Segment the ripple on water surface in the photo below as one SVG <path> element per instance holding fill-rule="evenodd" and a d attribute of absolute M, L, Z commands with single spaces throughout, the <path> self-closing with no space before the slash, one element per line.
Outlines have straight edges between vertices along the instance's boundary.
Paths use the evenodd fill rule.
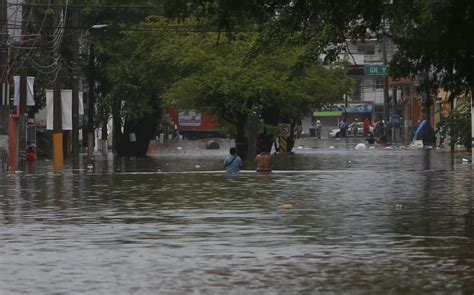
<path fill-rule="evenodd" d="M 162 170 L 169 158 L 157 158 L 143 168 L 124 169 L 124 163 L 118 172 L 113 161 L 103 168 L 96 162 L 94 174 L 83 170 L 61 175 L 43 173 L 40 166 L 34 174 L 1 176 L 0 226 L 0 293 L 50 294 L 55 293 L 175 293 L 290 293 L 322 291 L 417 293 L 439 291 L 449 293 L 459 293 L 473 290 L 474 238 L 472 215 L 467 214 L 474 204 L 472 189 L 473 172 L 469 165 L 462 165 L 445 153 L 426 153 L 422 151 L 366 151 L 342 150 L 336 147 L 333 160 L 330 149 L 307 151 L 283 159 L 275 158 L 276 173 L 260 177 L 249 171 L 233 176 L 213 171 L 221 169 L 221 159 L 204 158 L 211 172 L 197 171 Z M 190 157 L 192 167 L 204 161 L 198 157 Z M 176 167 L 189 165 L 186 159 Z"/>

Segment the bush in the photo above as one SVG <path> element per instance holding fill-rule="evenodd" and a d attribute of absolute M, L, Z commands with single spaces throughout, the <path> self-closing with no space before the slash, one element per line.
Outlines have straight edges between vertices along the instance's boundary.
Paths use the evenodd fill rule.
<path fill-rule="evenodd" d="M 465 105 L 453 111 L 452 110 L 447 119 L 448 133 L 450 137 L 450 144 L 461 144 L 465 146 L 470 151 L 472 147 L 471 136 L 471 111 L 469 105 Z"/>

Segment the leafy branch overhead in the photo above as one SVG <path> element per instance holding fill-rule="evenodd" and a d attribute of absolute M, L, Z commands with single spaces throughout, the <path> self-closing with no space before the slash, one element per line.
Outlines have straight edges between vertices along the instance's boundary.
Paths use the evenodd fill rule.
<path fill-rule="evenodd" d="M 267 107 L 277 105 L 282 111 L 283 116 L 299 120 L 310 106 L 320 102 L 330 102 L 339 99 L 353 87 L 353 81 L 345 75 L 345 66 L 341 63 L 330 67 L 318 62 L 308 65 L 302 71 L 294 72 L 294 66 L 306 49 L 302 46 L 276 47 L 270 54 L 260 55 L 247 59 L 248 50 L 255 44 L 258 33 L 252 32 L 239 33 L 231 40 L 215 43 L 220 36 L 218 32 L 197 32 L 176 29 L 181 25 L 186 27 L 198 22 L 192 18 L 176 22 L 160 17 L 151 17 L 137 27 L 148 32 L 137 31 L 128 33 L 124 40 L 132 50 L 131 62 L 126 59 L 119 59 L 110 72 L 115 79 L 132 78 L 135 74 L 141 85 L 145 85 L 163 94 L 164 102 L 183 109 L 195 109 L 215 116 L 223 121 L 234 124 Z"/>

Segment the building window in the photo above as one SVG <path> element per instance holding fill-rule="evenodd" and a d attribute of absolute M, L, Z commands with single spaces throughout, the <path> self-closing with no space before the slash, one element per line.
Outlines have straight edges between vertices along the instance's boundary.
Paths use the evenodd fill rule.
<path fill-rule="evenodd" d="M 362 45 L 358 45 L 357 48 L 358 53 L 364 54 L 367 55 L 374 55 L 375 53 L 375 45 L 364 44 Z"/>
<path fill-rule="evenodd" d="M 384 87 L 384 80 L 382 79 L 376 79 L 374 85 L 375 83 L 375 89 L 383 89 Z"/>

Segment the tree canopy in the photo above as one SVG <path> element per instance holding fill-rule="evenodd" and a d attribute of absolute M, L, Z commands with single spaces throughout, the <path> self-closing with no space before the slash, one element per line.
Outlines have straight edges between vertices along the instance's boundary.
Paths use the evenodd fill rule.
<path fill-rule="evenodd" d="M 474 87 L 474 40 L 471 35 L 474 30 L 474 2 L 467 0 L 450 0 L 438 1 L 422 0 L 412 1 L 400 0 L 393 3 L 387 13 L 390 23 L 390 37 L 397 43 L 398 50 L 392 62 L 393 71 L 396 76 L 411 75 L 425 72 L 429 74 L 435 85 L 439 85 L 457 94 Z"/>
<path fill-rule="evenodd" d="M 362 40 L 371 35 L 387 35 L 395 41 L 399 49 L 392 62 L 391 71 L 396 77 L 430 72 L 435 85 L 441 85 L 456 93 L 474 87 L 474 41 L 469 35 L 473 28 L 473 4 L 467 0 L 418 0 L 414 1 L 342 0 L 248 0 L 240 1 L 218 0 L 150 0 L 137 3 L 130 0 L 84 0 L 75 2 L 81 8 L 81 28 L 85 30 L 88 48 L 81 65 L 86 66 L 88 57 L 89 83 L 98 99 L 105 121 L 111 112 L 119 123 L 123 119 L 136 122 L 144 118 L 156 125 L 163 102 L 175 104 L 179 108 L 192 108 L 212 114 L 220 121 L 240 125 L 254 113 L 275 113 L 267 110 L 278 110 L 277 120 L 299 120 L 311 104 L 329 102 L 349 92 L 353 84 L 346 76 L 344 65 L 336 62 L 350 39 Z M 35 6 L 40 12 L 32 24 L 41 24 L 42 15 L 51 28 L 52 7 Z M 66 62 L 63 71 L 72 76 L 77 65 Z M 70 46 L 63 45 L 62 55 L 66 61 L 71 52 Z M 100 31 L 90 30 L 91 26 L 100 23 L 108 25 Z M 47 62 L 52 63 L 46 47 L 43 54 Z M 78 28 L 71 28 L 66 36 Z"/>
<path fill-rule="evenodd" d="M 144 31 L 130 32 L 125 39 L 135 56 L 129 59 L 122 57 L 111 71 L 117 78 L 133 62 L 135 72 L 143 77 L 139 85 L 161 85 L 166 103 L 182 109 L 194 109 L 213 115 L 223 124 L 244 125 L 253 113 L 260 115 L 266 107 L 280 110 L 279 119 L 289 121 L 301 119 L 311 106 L 317 103 L 331 102 L 339 99 L 353 87 L 352 80 L 345 75 L 345 68 L 343 64 L 328 66 L 318 63 L 307 66 L 304 70 L 295 72 L 294 66 L 305 47 L 280 47 L 267 54 L 248 59 L 247 54 L 249 49 L 255 41 L 257 33 L 238 33 L 230 40 L 222 40 L 218 44 L 219 32 L 196 32 L 176 30 L 176 23 L 159 17 L 152 17 L 138 27 Z M 192 18 L 179 25 L 189 25 L 193 23 Z M 158 32 L 150 30 L 159 28 Z"/>

